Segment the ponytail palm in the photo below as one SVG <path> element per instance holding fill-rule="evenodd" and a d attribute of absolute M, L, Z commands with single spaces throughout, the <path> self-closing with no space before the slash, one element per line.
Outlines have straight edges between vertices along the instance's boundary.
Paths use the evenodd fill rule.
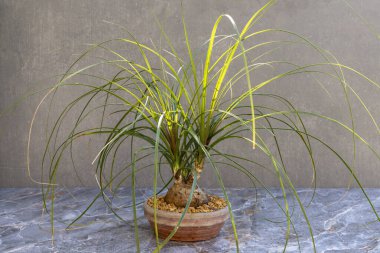
<path fill-rule="evenodd" d="M 356 70 L 340 63 L 331 55 L 305 38 L 289 31 L 274 29 L 255 30 L 255 24 L 276 1 L 270 1 L 252 15 L 240 30 L 230 15 L 221 15 L 214 24 L 209 39 L 200 50 L 193 51 L 184 19 L 183 28 L 186 45 L 186 57 L 181 57 L 166 34 L 161 30 L 168 49 L 157 48 L 155 44 L 149 45 L 140 42 L 130 34 L 127 38 L 118 38 L 94 45 L 81 55 L 54 87 L 50 89 L 44 98 L 55 96 L 57 89 L 64 87 L 81 87 L 81 93 L 64 107 L 51 129 L 42 162 L 43 167 L 48 164 L 48 183 L 42 183 L 45 209 L 49 195 L 51 199 L 51 220 L 53 226 L 54 200 L 57 173 L 64 151 L 72 152 L 73 142 L 85 136 L 105 136 L 105 142 L 94 160 L 100 192 L 84 211 L 70 225 L 79 220 L 98 198 L 103 198 L 106 204 L 118 218 L 122 219 L 113 208 L 110 196 L 105 191 L 110 188 L 112 194 L 130 178 L 132 189 L 136 242 L 139 246 L 136 207 L 136 178 L 139 170 L 151 169 L 154 194 L 154 205 L 157 210 L 157 194 L 167 187 L 166 202 L 185 208 L 182 218 L 190 206 L 198 206 L 208 201 L 208 196 L 197 185 L 207 162 L 214 173 L 222 189 L 229 208 L 232 225 L 238 250 L 238 239 L 232 211 L 219 169 L 221 165 L 241 173 L 260 186 L 266 188 L 246 164 L 266 167 L 255 160 L 255 152 L 263 152 L 269 159 L 283 193 L 284 203 L 277 203 L 287 218 L 286 243 L 292 226 L 288 195 L 290 190 L 299 206 L 309 227 L 310 234 L 314 244 L 313 234 L 304 205 L 300 199 L 285 166 L 277 136 L 281 132 L 293 132 L 305 148 L 310 158 L 314 185 L 316 176 L 315 160 L 311 143 L 318 142 L 337 156 L 363 191 L 378 220 L 378 215 L 350 164 L 327 143 L 310 133 L 303 122 L 303 117 L 315 117 L 334 123 L 352 135 L 353 140 L 364 143 L 378 159 L 378 154 L 355 130 L 349 94 L 353 96 L 367 112 L 375 127 L 379 131 L 377 123 L 363 100 L 347 82 L 344 73 L 350 71 L 377 88 L 378 84 Z M 322 75 L 329 78 L 342 86 L 345 99 L 352 121 L 348 125 L 325 115 L 298 110 L 286 97 L 262 92 L 265 86 L 276 85 L 287 77 L 303 74 L 310 75 L 315 80 Z M 308 47 L 320 56 L 321 62 L 305 65 L 272 59 L 265 61 L 276 49 L 291 44 L 297 44 Z M 252 155 L 247 157 L 223 151 L 222 146 L 227 145 L 232 141 L 247 142 L 252 148 Z M 71 130 L 61 143 L 57 143 L 57 137 L 64 119 L 72 109 L 81 108 L 73 123 Z M 116 158 L 121 146 L 126 143 L 130 144 L 131 162 L 116 170 Z M 282 67 L 288 69 L 259 82 L 253 82 L 255 73 L 267 68 Z M 286 34 L 291 40 L 266 41 L 259 43 L 255 39 L 267 34 Z M 162 189 L 157 189 L 162 166 L 169 166 L 171 177 Z M 89 56 L 99 50 L 104 56 L 98 62 L 83 66 L 79 65 Z M 229 35 L 217 35 L 221 20 L 229 22 L 234 32 Z M 101 114 L 100 125 L 82 128 L 85 122 Z M 157 239 L 158 252 L 179 227 L 181 219 L 171 235 L 162 243 Z M 117 49 L 127 47 L 136 56 Z M 99 68 L 107 68 L 107 74 L 99 75 Z M 107 121 L 107 114 L 112 115 L 117 121 Z M 269 143 L 275 141 L 274 150 L 269 147 Z M 266 133 L 270 134 L 270 140 L 265 139 Z M 243 92 L 237 93 L 242 88 Z"/>

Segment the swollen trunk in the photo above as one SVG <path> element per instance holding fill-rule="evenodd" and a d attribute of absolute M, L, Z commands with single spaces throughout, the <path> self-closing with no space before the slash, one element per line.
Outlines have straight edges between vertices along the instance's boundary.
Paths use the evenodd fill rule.
<path fill-rule="evenodd" d="M 194 180 L 193 173 L 185 179 L 181 176 L 181 171 L 177 171 L 177 173 L 175 176 L 175 181 L 172 187 L 170 188 L 165 197 L 165 203 L 173 204 L 178 207 L 185 207 L 189 198 L 191 191 L 192 185 Z M 197 207 L 204 204 L 208 203 L 209 200 L 207 195 L 196 185 L 190 204 L 191 207 Z M 204 162 L 203 158 L 195 161 L 194 165 L 197 175 L 198 180 L 203 169 Z"/>

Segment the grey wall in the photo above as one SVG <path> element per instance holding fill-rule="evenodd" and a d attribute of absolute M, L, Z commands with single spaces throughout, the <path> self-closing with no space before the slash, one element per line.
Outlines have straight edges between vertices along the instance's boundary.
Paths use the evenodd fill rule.
<path fill-rule="evenodd" d="M 83 0 L 79 1 L 21 0 L 0 0 L 0 110 L 3 110 L 23 94 L 48 87 L 56 80 L 53 75 L 63 73 L 79 52 L 86 48 L 86 43 L 98 42 L 126 34 L 116 26 L 103 22 L 105 20 L 124 25 L 142 41 L 148 43 L 159 38 L 160 32 L 154 22 L 156 16 L 161 21 L 176 47 L 185 49 L 180 20 L 180 1 L 144 0 L 117 1 Z M 340 61 L 361 71 L 380 83 L 380 42 L 372 31 L 380 31 L 380 0 L 349 1 L 356 10 L 356 14 L 340 0 L 284 0 L 270 10 L 257 27 L 283 28 L 301 34 L 337 56 Z M 28 132 L 33 112 L 42 96 L 38 94 L 25 99 L 14 111 L 0 117 L 0 187 L 37 186 L 27 177 L 26 164 L 26 148 Z M 334 97 L 330 99 L 309 75 L 286 79 L 268 90 L 286 96 L 301 109 L 326 114 L 350 124 L 341 87 L 330 79 L 321 79 Z M 206 40 L 218 15 L 226 12 L 234 17 L 240 28 L 252 13 L 266 2 L 262 0 L 245 0 L 229 1 L 213 0 L 209 1 L 185 1 L 184 7 L 192 44 L 195 48 Z M 336 158 L 319 144 L 313 143 L 318 168 L 317 181 L 319 187 L 339 187 L 348 185 L 350 181 L 349 173 Z M 301 144 L 292 140 L 293 135 L 283 134 L 280 141 L 284 146 L 284 154 L 290 175 L 297 186 L 309 186 L 312 178 L 309 160 Z M 332 144 L 348 161 L 352 161 L 352 137 L 332 124 L 306 116 L 305 121 L 311 132 Z M 84 185 L 94 185 L 93 169 L 90 164 L 99 147 L 99 138 L 87 138 L 76 145 L 75 154 L 80 177 Z M 365 146 L 357 143 L 356 170 L 363 184 L 369 187 L 380 186 L 379 162 Z M 44 130 L 47 107 L 45 102 L 37 120 L 31 146 L 31 173 L 34 178 L 39 179 L 40 160 L 46 135 Z M 380 124 L 380 91 L 361 79 L 346 73 L 351 85 L 366 102 L 376 121 Z M 380 139 L 369 117 L 351 93 L 354 114 L 357 124 L 357 131 L 380 151 Z M 321 61 L 313 51 L 301 49 L 281 51 L 277 56 L 278 60 L 286 59 L 300 62 Z M 58 180 L 63 185 L 72 186 L 81 184 L 76 178 L 68 157 L 64 157 Z M 250 186 L 250 181 L 243 175 L 222 167 L 226 186 Z M 243 143 L 232 143 L 224 148 L 250 156 L 256 156 L 259 161 L 270 167 L 270 161 Z M 272 173 L 251 165 L 250 170 L 267 185 L 275 186 L 279 184 Z M 207 167 L 201 184 L 206 187 L 218 186 L 211 169 Z M 138 179 L 138 186 L 150 185 L 152 172 L 144 171 Z M 72 96 L 67 92 L 59 95 L 57 101 L 58 108 Z M 358 15 L 362 15 L 372 26 L 368 29 Z M 228 26 L 226 21 L 223 26 Z"/>

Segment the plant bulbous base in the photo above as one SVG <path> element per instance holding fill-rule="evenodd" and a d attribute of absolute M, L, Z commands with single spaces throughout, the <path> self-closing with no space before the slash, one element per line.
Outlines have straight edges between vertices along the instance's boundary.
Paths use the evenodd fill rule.
<path fill-rule="evenodd" d="M 192 184 L 188 183 L 185 183 L 181 181 L 176 181 L 173 185 L 169 190 L 165 196 L 165 202 L 173 204 L 178 207 L 185 207 L 191 192 L 191 190 Z M 202 189 L 197 186 L 196 187 L 193 193 L 192 199 L 190 203 L 190 207 L 197 207 L 204 204 L 207 204 L 209 201 L 208 197 L 206 193 L 202 191 Z"/>

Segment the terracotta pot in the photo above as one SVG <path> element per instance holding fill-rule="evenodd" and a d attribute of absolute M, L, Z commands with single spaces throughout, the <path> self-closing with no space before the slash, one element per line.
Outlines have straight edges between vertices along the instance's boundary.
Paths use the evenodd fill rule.
<path fill-rule="evenodd" d="M 222 227 L 229 216 L 228 207 L 212 212 L 204 213 L 186 213 L 181 223 L 179 228 L 171 240 L 178 241 L 200 241 L 212 239 L 218 235 Z M 177 224 L 182 214 L 182 213 L 171 212 L 169 211 L 157 210 L 157 216 L 158 236 L 164 240 L 171 232 Z M 145 202 L 144 207 L 144 213 L 154 231 L 154 209 Z"/>

